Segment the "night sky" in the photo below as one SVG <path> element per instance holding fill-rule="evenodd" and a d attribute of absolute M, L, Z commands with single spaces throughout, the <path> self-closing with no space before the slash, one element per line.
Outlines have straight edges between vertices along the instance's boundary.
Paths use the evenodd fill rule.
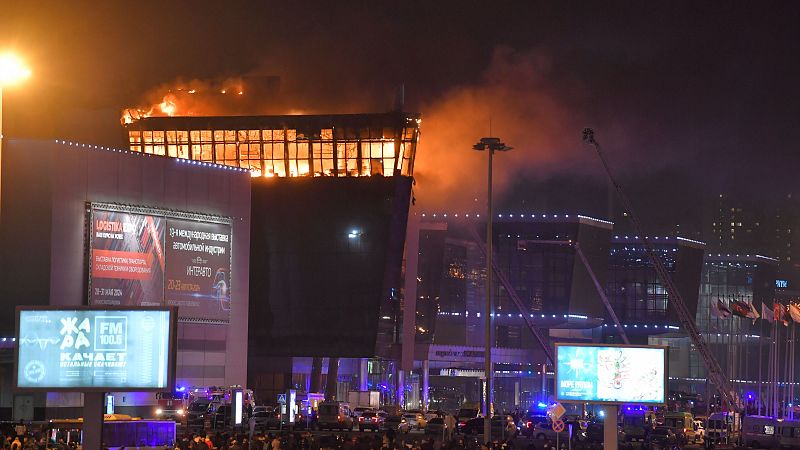
<path fill-rule="evenodd" d="M 417 168 L 417 199 L 423 207 L 457 210 L 482 209 L 484 155 L 469 150 L 472 143 L 491 131 L 516 149 L 497 158 L 498 190 L 506 208 L 522 210 L 579 211 L 604 215 L 605 182 L 598 160 L 580 140 L 582 127 L 592 126 L 624 183 L 651 222 L 681 222 L 684 217 L 701 216 L 705 200 L 722 191 L 766 201 L 797 191 L 796 172 L 800 166 L 796 129 L 800 113 L 800 3 L 794 2 L 404 2 L 230 2 L 208 1 L 162 2 L 5 2 L 0 17 L 0 47 L 14 49 L 27 60 L 35 75 L 24 85 L 4 90 L 4 123 L 6 137 L 66 138 L 101 144 L 121 145 L 120 110 L 148 102 L 149 95 L 180 80 L 215 80 L 246 75 L 280 75 L 282 94 L 294 110 L 312 113 L 380 112 L 392 109 L 398 85 L 405 85 L 405 110 L 423 113 L 423 133 Z"/>

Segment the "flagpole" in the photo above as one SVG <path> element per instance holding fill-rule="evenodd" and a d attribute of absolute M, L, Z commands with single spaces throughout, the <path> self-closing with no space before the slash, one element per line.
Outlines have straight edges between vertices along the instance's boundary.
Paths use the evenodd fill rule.
<path fill-rule="evenodd" d="M 762 382 L 762 366 L 763 350 L 762 346 L 763 330 L 763 320 L 759 322 L 759 336 L 758 340 L 759 356 L 758 381 L 758 414 L 760 417 L 762 410 L 763 391 Z M 762 303 L 762 320 L 765 312 L 763 305 L 763 300 Z"/>
<path fill-rule="evenodd" d="M 777 418 L 780 414 L 779 405 L 779 400 L 780 362 L 779 356 L 780 350 L 780 329 L 779 327 L 776 333 L 775 346 L 775 351 L 773 356 L 775 360 L 775 391 L 773 395 L 774 399 L 774 409 L 775 415 Z"/>
<path fill-rule="evenodd" d="M 776 325 L 779 319 L 776 316 L 776 320 L 773 324 L 773 329 L 770 338 L 768 356 L 768 386 L 766 399 L 767 411 L 767 416 L 773 416 L 774 410 L 774 344 L 776 332 Z"/>
<path fill-rule="evenodd" d="M 789 402 L 786 404 L 789 408 L 789 420 L 794 420 L 794 357 L 795 333 L 797 329 L 793 323 L 791 337 L 789 340 L 789 346 L 790 350 L 789 355 L 789 379 L 786 381 L 790 384 L 787 387 L 789 391 Z"/>
<path fill-rule="evenodd" d="M 771 338 L 769 354 L 770 367 L 769 378 L 770 379 L 769 386 L 769 411 L 768 416 L 775 416 L 774 400 L 775 378 L 775 366 L 774 362 L 775 344 L 776 337 L 777 331 L 777 319 L 774 325 L 773 323 L 773 329 L 771 334 Z"/>

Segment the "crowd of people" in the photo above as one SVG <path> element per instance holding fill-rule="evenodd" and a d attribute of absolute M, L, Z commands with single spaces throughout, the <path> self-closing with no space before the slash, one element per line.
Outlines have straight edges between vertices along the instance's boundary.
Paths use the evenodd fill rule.
<path fill-rule="evenodd" d="M 398 435 L 389 430 L 383 433 L 314 434 L 307 432 L 290 432 L 259 434 L 250 439 L 245 435 L 209 434 L 205 435 L 195 434 L 185 437 L 179 441 L 176 450 L 383 450 L 456 450 L 465 449 L 476 450 L 482 447 L 475 438 L 470 439 L 462 436 L 458 436 L 445 442 L 435 437 L 404 434 Z M 488 449 L 514 449 L 513 441 L 490 443 Z"/>

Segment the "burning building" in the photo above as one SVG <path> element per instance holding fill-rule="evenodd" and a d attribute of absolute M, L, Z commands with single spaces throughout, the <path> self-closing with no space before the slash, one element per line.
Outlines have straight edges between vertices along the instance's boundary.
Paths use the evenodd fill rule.
<path fill-rule="evenodd" d="M 289 387 L 318 392 L 327 375 L 329 389 L 365 389 L 371 376 L 379 385 L 393 369 L 391 362 L 398 344 L 403 252 L 420 120 L 417 114 L 392 112 L 379 114 L 194 117 L 141 117 L 123 125 L 125 148 L 111 148 L 66 141 L 8 141 L 3 149 L 0 295 L 0 311 L 10 317 L 16 305 L 159 305 L 178 306 L 177 383 L 185 387 L 248 384 L 266 402 Z M 147 267 L 148 276 L 126 280 L 93 270 L 94 255 L 110 251 L 134 252 L 153 264 Z M 187 255 L 175 252 L 173 226 L 193 235 L 225 236 L 214 255 Z M 72 412 L 49 407 L 80 407 L 80 396 L 49 394 L 34 398 L 35 416 L 69 416 Z M 151 394 L 116 393 L 118 412 L 148 416 L 156 397 Z M 93 233 L 95 223 L 124 223 L 131 236 L 112 244 Z M 13 321 L 0 326 L 6 339 L 0 345 L 0 365 L 13 363 Z M 0 392 L 11 392 L 11 371 L 0 366 Z M 0 395 L 0 418 L 10 416 L 12 395 Z M 211 275 L 205 284 L 185 284 L 181 277 Z M 330 358 L 327 371 L 322 367 L 322 358 Z M 186 288 L 198 295 L 185 296 Z"/>
<path fill-rule="evenodd" d="M 146 117 L 124 125 L 129 151 L 185 160 L 190 164 L 216 164 L 248 170 L 251 175 L 250 293 L 249 304 L 248 386 L 270 399 L 291 385 L 313 391 L 319 390 L 321 357 L 333 358 L 328 377 L 335 388 L 335 380 L 351 383 L 353 389 L 366 389 L 368 376 L 363 369 L 366 358 L 391 358 L 398 340 L 403 252 L 420 118 L 417 114 L 394 112 L 378 114 L 196 117 Z M 339 370 L 336 358 L 354 358 L 350 363 L 343 360 Z"/>

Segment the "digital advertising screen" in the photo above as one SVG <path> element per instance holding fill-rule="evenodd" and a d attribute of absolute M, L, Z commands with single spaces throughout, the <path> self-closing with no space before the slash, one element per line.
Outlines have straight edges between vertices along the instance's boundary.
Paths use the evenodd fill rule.
<path fill-rule="evenodd" d="M 622 346 L 578 344 L 562 344 L 556 343 L 556 364 L 555 379 L 558 401 L 569 402 L 585 402 L 615 404 L 631 403 L 642 404 L 666 404 L 667 370 L 667 347 L 657 346 Z"/>
<path fill-rule="evenodd" d="M 180 213 L 120 205 L 92 203 L 90 208 L 89 271 L 89 304 L 96 306 L 178 306 L 179 320 L 223 323 L 228 323 L 231 304 L 231 225 L 228 219 L 196 214 Z"/>
<path fill-rule="evenodd" d="M 91 277 L 90 304 L 95 305 L 124 306 L 163 306 L 165 258 L 163 247 L 164 235 L 164 217 L 115 211 L 94 210 L 92 214 L 91 257 Z"/>
<path fill-rule="evenodd" d="M 17 308 L 17 348 L 16 387 L 23 390 L 68 391 L 118 391 L 167 390 L 174 385 L 176 326 L 175 308 L 76 308 L 62 309 L 43 307 L 42 308 Z"/>
<path fill-rule="evenodd" d="M 167 258 L 166 281 L 164 294 L 166 306 L 178 306 L 183 315 L 198 319 L 221 321 L 227 320 L 230 309 L 231 300 L 229 287 L 231 242 L 230 237 L 230 225 L 175 219 L 167 219 L 166 248 Z"/>

